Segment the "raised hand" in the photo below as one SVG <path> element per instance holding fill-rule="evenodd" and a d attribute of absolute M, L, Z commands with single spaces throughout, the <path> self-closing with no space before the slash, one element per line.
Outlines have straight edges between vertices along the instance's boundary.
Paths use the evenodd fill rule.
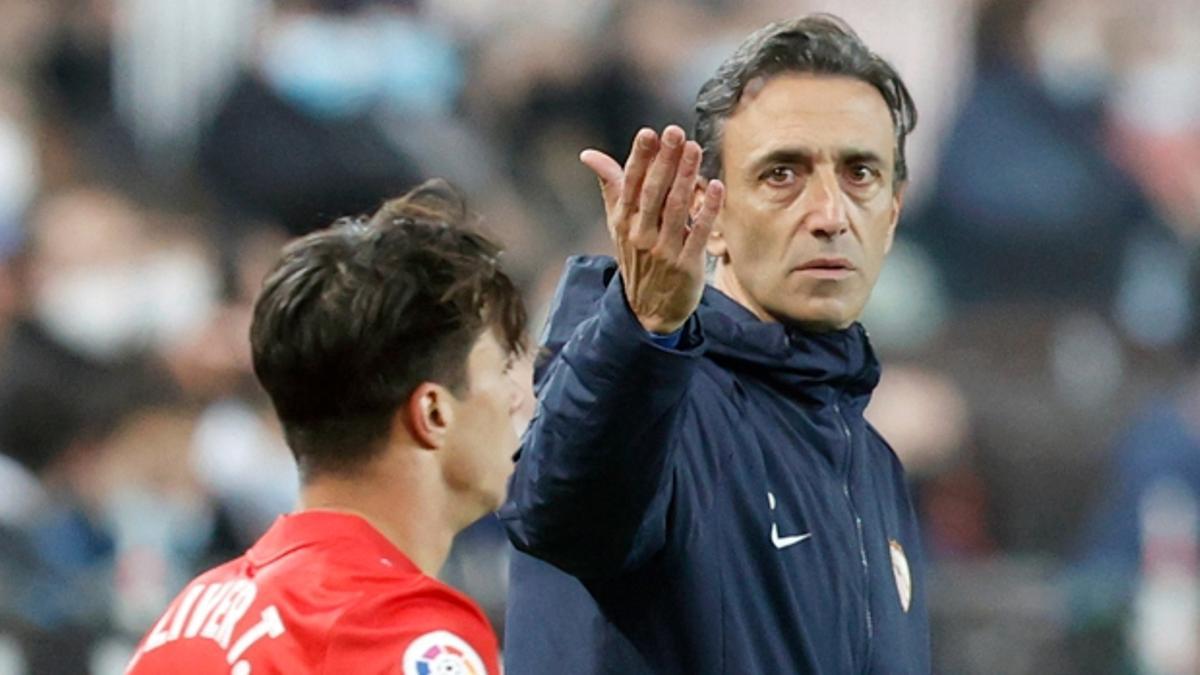
<path fill-rule="evenodd" d="M 694 216 L 690 218 L 701 156 L 699 144 L 688 140 L 680 127 L 672 125 L 664 130 L 661 139 L 651 129 L 642 129 L 636 136 L 624 169 L 610 156 L 595 150 L 585 150 L 579 157 L 600 179 L 609 230 L 617 249 L 617 258 L 629 305 L 643 327 L 655 333 L 668 334 L 680 328 L 699 303 L 705 281 L 705 245 L 723 200 L 725 186 L 718 180 L 709 180 Z"/>

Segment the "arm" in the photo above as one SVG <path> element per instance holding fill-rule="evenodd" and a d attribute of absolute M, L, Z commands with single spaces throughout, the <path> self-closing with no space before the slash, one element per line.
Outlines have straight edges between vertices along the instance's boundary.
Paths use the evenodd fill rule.
<path fill-rule="evenodd" d="M 500 513 L 515 547 L 579 576 L 611 574 L 638 565 L 662 546 L 666 536 L 666 512 L 672 490 L 670 464 L 674 421 L 703 342 L 693 314 L 704 286 L 704 247 L 724 193 L 719 181 L 709 182 L 690 227 L 688 215 L 696 189 L 700 149 L 675 126 L 664 132 L 661 151 L 654 132 L 640 131 L 624 171 L 609 157 L 588 150 L 582 157 L 601 179 L 610 233 L 616 245 L 620 275 L 610 282 L 595 316 L 581 323 L 546 372 L 539 389 L 539 411 L 525 437 L 507 503 Z M 663 334 L 682 329 L 681 341 L 673 349 L 658 344 L 647 331 Z"/>
<path fill-rule="evenodd" d="M 675 350 L 656 345 L 626 306 L 621 281 L 616 276 L 605 293 L 596 316 L 582 323 L 546 371 L 540 387 L 538 412 L 524 438 L 519 459 L 509 487 L 509 500 L 499 514 L 515 547 L 583 577 L 632 567 L 659 548 L 665 539 L 665 514 L 670 495 L 669 472 L 673 420 L 704 344 L 695 320 L 688 323 Z"/>

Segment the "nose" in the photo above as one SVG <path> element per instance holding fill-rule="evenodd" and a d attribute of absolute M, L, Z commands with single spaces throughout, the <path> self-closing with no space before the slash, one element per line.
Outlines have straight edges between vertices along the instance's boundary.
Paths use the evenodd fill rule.
<path fill-rule="evenodd" d="M 532 410 L 534 399 L 531 380 L 531 373 L 522 363 L 515 367 L 508 373 L 509 387 L 509 415 L 519 414 L 522 410 Z"/>
<path fill-rule="evenodd" d="M 510 376 L 510 386 L 509 409 L 509 414 L 514 414 L 518 412 L 522 406 L 524 397 L 522 389 L 515 377 Z"/>
<path fill-rule="evenodd" d="M 849 226 L 843 195 L 836 173 L 832 168 L 820 167 L 815 171 L 805 187 L 803 195 L 805 225 L 815 235 L 822 238 L 833 238 L 846 232 Z"/>
<path fill-rule="evenodd" d="M 524 380 L 514 373 L 510 373 L 511 389 L 511 396 L 509 402 L 509 415 L 515 434 L 519 437 L 523 435 L 535 412 L 535 399 L 533 395 L 531 382 L 527 372 Z"/>

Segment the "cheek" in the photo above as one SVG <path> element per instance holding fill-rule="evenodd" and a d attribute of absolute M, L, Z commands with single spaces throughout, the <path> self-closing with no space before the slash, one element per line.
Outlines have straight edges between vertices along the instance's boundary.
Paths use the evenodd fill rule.
<path fill-rule="evenodd" d="M 893 231 L 889 220 L 885 218 L 880 220 L 876 225 L 872 233 L 872 238 L 869 247 L 870 254 L 877 260 L 882 260 L 890 249 Z"/>
<path fill-rule="evenodd" d="M 873 259 L 882 258 L 890 246 L 890 242 L 894 229 L 892 225 L 893 215 L 891 192 L 885 195 L 881 194 L 866 204 L 857 209 L 854 220 L 862 224 L 861 233 L 863 250 Z"/>
<path fill-rule="evenodd" d="M 719 218 L 720 228 L 731 255 L 744 257 L 753 253 L 754 247 L 760 243 L 757 238 L 756 225 L 762 222 L 764 217 L 761 205 L 751 198 L 753 187 L 744 187 L 738 191 L 728 190 Z"/>
<path fill-rule="evenodd" d="M 758 274 L 765 271 L 760 268 L 762 264 L 770 262 L 773 257 L 786 249 L 787 243 L 784 238 L 783 228 L 779 227 L 779 214 L 767 213 L 757 213 L 739 221 L 730 242 L 731 253 L 747 266 L 751 274 Z"/>
<path fill-rule="evenodd" d="M 510 433 L 514 433 L 514 425 L 510 411 L 513 401 L 511 388 L 505 381 L 497 380 L 488 389 L 485 394 L 477 399 L 477 427 L 476 432 L 488 439 L 494 444 L 497 440 L 506 439 Z"/>

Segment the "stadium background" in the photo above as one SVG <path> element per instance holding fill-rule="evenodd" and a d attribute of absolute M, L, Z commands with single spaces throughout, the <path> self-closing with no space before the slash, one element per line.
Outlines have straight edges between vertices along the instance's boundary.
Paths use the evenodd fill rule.
<path fill-rule="evenodd" d="M 490 231 L 507 243 L 506 262 L 540 316 L 566 254 L 607 250 L 596 183 L 575 159 L 585 145 L 622 155 L 638 126 L 690 121 L 690 102 L 703 79 L 747 32 L 768 20 L 819 10 L 836 11 L 900 68 L 922 115 L 909 149 L 913 177 L 898 242 L 865 320 L 885 364 L 885 377 L 869 413 L 909 466 L 932 563 L 931 600 L 937 673 L 1195 673 L 1200 629 L 1196 503 L 1200 478 L 1200 47 L 1198 0 L 856 0 L 641 0 L 0 0 L 0 661 L 0 673 L 118 673 L 138 637 L 190 575 L 239 552 L 295 498 L 295 470 L 248 368 L 247 313 L 262 273 L 286 237 L 374 206 L 426 176 L 445 175 L 466 188 Z M 503 631 L 505 544 L 495 522 L 483 521 L 461 536 L 443 576 L 479 598 Z"/>

